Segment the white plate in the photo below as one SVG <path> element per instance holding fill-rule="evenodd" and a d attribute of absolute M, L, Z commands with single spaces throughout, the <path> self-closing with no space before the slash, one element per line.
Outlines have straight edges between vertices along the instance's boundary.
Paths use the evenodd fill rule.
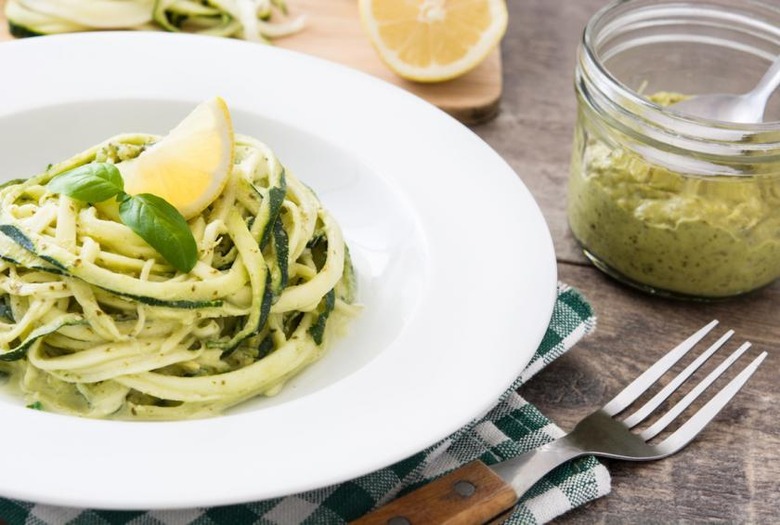
<path fill-rule="evenodd" d="M 286 165 L 317 191 L 342 225 L 356 263 L 365 310 L 353 324 L 349 334 L 275 398 L 256 400 L 222 417 L 197 421 L 152 423 L 85 420 L 26 409 L 17 397 L 0 393 L 0 495 L 52 504 L 123 509 L 171 508 L 236 503 L 284 495 L 343 481 L 394 463 L 438 441 L 490 407 L 530 360 L 547 327 L 555 298 L 556 267 L 550 235 L 537 205 L 512 169 L 472 132 L 435 108 L 397 88 L 350 69 L 281 49 L 224 39 L 152 33 L 98 33 L 38 38 L 0 44 L 0 173 L 5 179 L 29 176 L 115 133 L 127 131 L 166 132 L 200 101 L 221 94 L 231 106 L 237 131 L 255 136 L 271 145 Z"/>

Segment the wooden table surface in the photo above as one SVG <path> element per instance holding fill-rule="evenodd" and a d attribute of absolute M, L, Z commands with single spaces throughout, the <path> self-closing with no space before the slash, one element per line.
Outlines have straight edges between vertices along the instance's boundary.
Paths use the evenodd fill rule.
<path fill-rule="evenodd" d="M 510 163 L 538 201 L 549 224 L 557 251 L 559 278 L 583 292 L 598 316 L 597 331 L 527 384 L 520 393 L 565 429 L 599 405 L 687 334 L 714 318 L 770 354 L 767 362 L 709 428 L 683 452 L 664 461 L 642 464 L 607 462 L 613 477 L 612 494 L 561 517 L 557 523 L 666 523 L 681 522 L 770 523 L 780 521 L 780 433 L 775 429 L 780 419 L 780 399 L 775 373 L 780 353 L 780 282 L 744 298 L 716 303 L 691 303 L 670 301 L 636 292 L 612 281 L 587 263 L 569 232 L 565 215 L 566 187 L 575 113 L 573 73 L 576 50 L 584 24 L 606 0 L 508 0 L 511 24 L 502 45 L 504 89 L 499 115 L 491 122 L 472 128 Z"/>
<path fill-rule="evenodd" d="M 780 397 L 776 372 L 780 357 L 780 282 L 747 297 L 710 304 L 671 301 L 649 296 L 615 283 L 586 262 L 566 225 L 566 188 L 575 114 L 573 79 L 576 49 L 585 23 L 606 0 L 508 0 L 511 24 L 502 46 L 504 70 L 504 93 L 498 119 L 474 129 L 511 164 L 539 202 L 551 230 L 557 254 L 559 278 L 583 292 L 598 316 L 597 331 L 527 384 L 520 392 L 567 431 L 582 416 L 596 408 L 683 337 L 714 318 L 754 344 L 755 352 L 766 350 L 770 356 L 744 389 L 693 444 L 676 456 L 655 463 L 606 462 L 613 477 L 611 495 L 561 517 L 558 523 L 673 523 L 677 522 L 780 523 Z"/>

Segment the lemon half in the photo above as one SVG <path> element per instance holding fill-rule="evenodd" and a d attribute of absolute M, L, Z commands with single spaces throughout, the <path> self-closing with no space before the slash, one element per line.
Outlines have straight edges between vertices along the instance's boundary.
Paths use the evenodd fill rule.
<path fill-rule="evenodd" d="M 150 193 L 164 199 L 176 208 L 187 219 L 196 216 L 217 198 L 225 187 L 233 163 L 234 133 L 229 110 L 223 99 L 217 97 L 200 104 L 172 130 L 160 140 L 146 149 L 136 158 L 116 164 L 124 180 L 124 191 L 131 195 Z"/>
<path fill-rule="evenodd" d="M 497 45 L 505 33 L 509 21 L 505 0 L 359 0 L 361 19 L 372 43 L 385 63 L 396 73 L 406 79 L 424 82 L 431 82 L 448 80 L 464 74 L 480 64 Z"/>

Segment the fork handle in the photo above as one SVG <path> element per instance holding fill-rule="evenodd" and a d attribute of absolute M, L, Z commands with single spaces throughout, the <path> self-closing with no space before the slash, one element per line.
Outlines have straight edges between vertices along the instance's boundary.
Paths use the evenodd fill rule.
<path fill-rule="evenodd" d="M 516 492 L 483 462 L 476 460 L 389 503 L 351 523 L 353 525 L 425 525 L 429 524 L 468 525 L 492 521 L 514 505 L 518 498 Z"/>
<path fill-rule="evenodd" d="M 489 467 L 480 461 L 473 461 L 428 484 L 385 505 L 355 521 L 350 525 L 425 525 L 429 524 L 468 525 L 479 523 L 499 523 L 505 512 L 516 504 L 518 497 L 524 493 L 546 474 L 564 462 L 584 454 L 583 450 L 574 444 L 571 437 L 567 435 L 517 457 Z"/>
<path fill-rule="evenodd" d="M 514 488 L 517 492 L 521 496 L 530 489 L 541 479 L 555 468 L 568 461 L 589 453 L 576 443 L 575 436 L 570 433 L 513 458 L 491 465 L 491 469 Z"/>

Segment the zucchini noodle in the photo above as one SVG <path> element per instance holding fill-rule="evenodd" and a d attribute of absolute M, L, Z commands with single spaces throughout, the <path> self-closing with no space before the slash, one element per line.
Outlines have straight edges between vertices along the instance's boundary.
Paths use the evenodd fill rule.
<path fill-rule="evenodd" d="M 198 262 L 188 274 L 179 273 L 128 227 L 115 220 L 116 208 L 107 202 L 90 205 L 49 191 L 45 185 L 56 175 L 92 161 L 117 163 L 137 156 L 159 136 L 124 133 L 26 180 L 9 182 L 0 189 L 0 367 L 24 393 L 27 402 L 45 410 L 88 417 L 128 419 L 179 419 L 214 415 L 251 397 L 276 394 L 288 379 L 321 356 L 332 337 L 342 332 L 347 320 L 356 314 L 354 273 L 340 228 L 311 189 L 285 170 L 268 146 L 250 137 L 236 134 L 234 165 L 222 195 L 188 223 L 198 245 Z"/>
<path fill-rule="evenodd" d="M 273 39 L 295 34 L 304 28 L 304 16 L 289 17 L 285 0 L 7 0 L 5 11 L 11 34 L 18 37 L 96 30 L 117 29 L 147 30 L 158 29 L 175 32 L 187 32 L 215 36 L 242 38 L 251 41 L 268 43 Z"/>

